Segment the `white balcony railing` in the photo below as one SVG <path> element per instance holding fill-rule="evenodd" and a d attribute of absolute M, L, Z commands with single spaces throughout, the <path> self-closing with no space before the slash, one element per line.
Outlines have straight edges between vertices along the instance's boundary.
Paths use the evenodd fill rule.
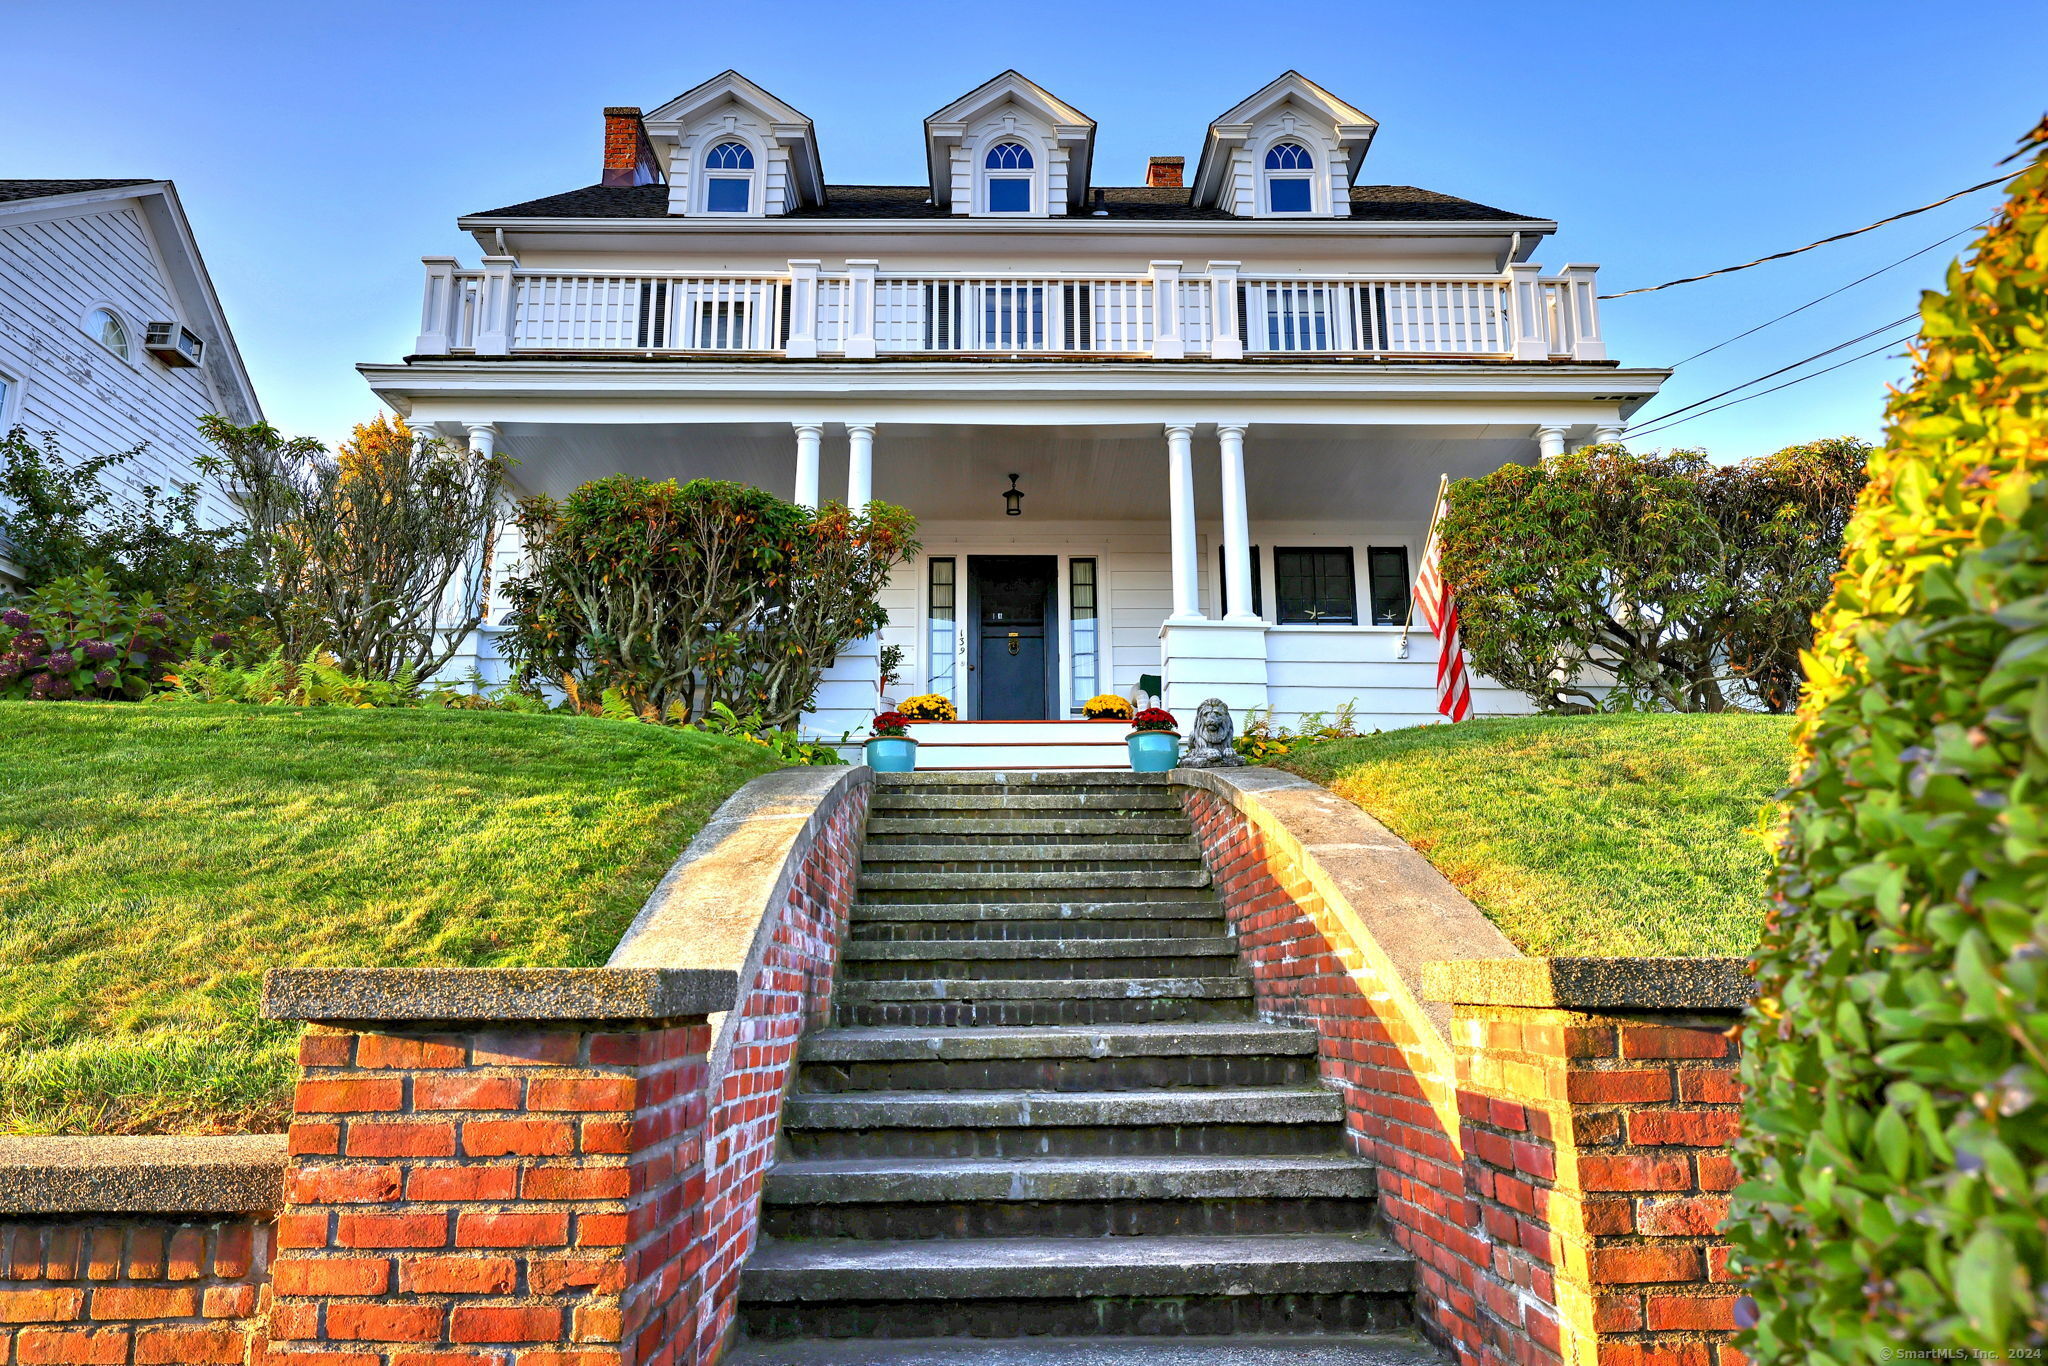
<path fill-rule="evenodd" d="M 1234 359 L 1247 355 L 1417 356 L 1510 359 L 1604 359 L 1592 266 L 1570 266 L 1548 277 L 1535 265 L 1512 265 L 1502 274 L 1433 277 L 1313 277 L 1239 272 L 1231 263 L 1215 263 L 1207 275 L 1184 275 L 1177 262 L 1152 262 L 1148 274 L 1114 277 L 882 274 L 873 262 L 849 262 L 843 272 L 822 272 L 816 262 L 792 261 L 787 275 L 604 273 L 522 270 L 508 257 L 488 257 L 481 270 L 460 270 L 452 258 L 429 258 L 419 354 L 497 355 L 576 352 L 781 354 L 793 358 L 957 353 L 989 355 L 1097 354 Z"/>

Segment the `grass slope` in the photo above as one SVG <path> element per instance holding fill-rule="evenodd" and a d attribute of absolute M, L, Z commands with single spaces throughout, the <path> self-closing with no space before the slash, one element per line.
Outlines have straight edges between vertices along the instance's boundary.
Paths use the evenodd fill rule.
<path fill-rule="evenodd" d="M 467 712 L 233 706 L 0 703 L 0 1132 L 191 1132 L 283 1126 L 298 1027 L 257 1018 L 261 973 L 274 965 L 578 966 L 602 963 L 658 877 L 725 795 L 775 762 L 748 742 L 594 719 Z"/>
<path fill-rule="evenodd" d="M 1349 798 L 1412 844 L 1487 913 L 1511 940 L 1531 954 L 1600 956 L 1748 954 L 1760 936 L 1772 857 L 1765 835 L 1791 760 L 1791 718 L 1732 714 L 1505 718 L 1409 729 L 1316 747 L 1281 764 Z"/>

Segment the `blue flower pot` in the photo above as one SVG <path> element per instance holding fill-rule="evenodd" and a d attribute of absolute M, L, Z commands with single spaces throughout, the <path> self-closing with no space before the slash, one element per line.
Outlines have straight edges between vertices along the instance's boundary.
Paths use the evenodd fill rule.
<path fill-rule="evenodd" d="M 1133 731 L 1126 737 L 1132 771 L 1140 772 L 1165 772 L 1174 768 L 1178 760 L 1178 733 L 1170 731 Z"/>
<path fill-rule="evenodd" d="M 867 765 L 874 771 L 880 773 L 907 773 L 915 770 L 917 741 L 908 737 L 871 737 L 865 744 Z"/>

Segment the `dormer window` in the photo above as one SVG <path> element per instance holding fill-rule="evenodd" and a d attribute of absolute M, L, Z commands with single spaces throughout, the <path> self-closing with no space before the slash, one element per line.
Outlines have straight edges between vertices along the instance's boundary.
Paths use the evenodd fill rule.
<path fill-rule="evenodd" d="M 988 213 L 1032 213 L 1034 159 L 1029 149 L 1016 141 L 1002 141 L 991 147 L 984 158 L 984 166 L 987 173 L 986 203 Z"/>
<path fill-rule="evenodd" d="M 751 212 L 755 162 L 754 153 L 745 143 L 727 139 L 711 147 L 705 158 L 705 208 L 707 212 L 745 214 Z"/>
<path fill-rule="evenodd" d="M 1307 148 L 1297 142 L 1285 141 L 1276 144 L 1267 151 L 1264 162 L 1266 187 L 1267 211 L 1274 214 L 1304 214 L 1314 212 L 1313 178 L 1315 162 Z"/>

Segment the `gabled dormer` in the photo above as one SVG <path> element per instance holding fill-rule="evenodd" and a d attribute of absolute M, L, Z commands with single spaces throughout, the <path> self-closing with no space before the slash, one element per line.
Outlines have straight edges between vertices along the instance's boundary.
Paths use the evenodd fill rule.
<path fill-rule="evenodd" d="M 1350 191 L 1378 124 L 1370 117 L 1294 71 L 1290 70 L 1210 123 L 1191 189 L 1193 205 L 1251 218 L 1333 218 L 1351 215 Z"/>
<path fill-rule="evenodd" d="M 925 122 L 930 185 L 935 206 L 955 214 L 979 217 L 1052 217 L 1080 211 L 1088 193 L 1095 125 L 1092 119 L 1012 69 L 1003 73 L 928 117 Z"/>
<path fill-rule="evenodd" d="M 728 70 L 644 116 L 643 125 L 660 164 L 666 168 L 670 214 L 689 217 L 769 218 L 823 202 L 823 178 L 812 120 L 736 71 Z"/>

